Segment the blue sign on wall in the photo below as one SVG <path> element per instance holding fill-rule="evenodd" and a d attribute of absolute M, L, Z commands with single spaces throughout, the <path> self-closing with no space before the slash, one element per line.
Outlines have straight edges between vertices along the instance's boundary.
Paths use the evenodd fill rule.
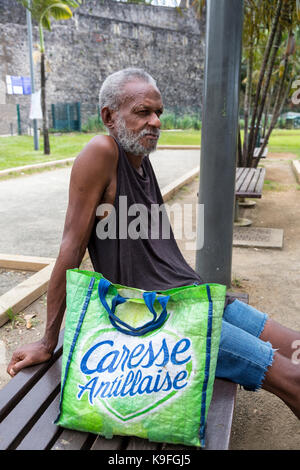
<path fill-rule="evenodd" d="M 7 89 L 7 93 L 10 94 L 22 94 L 27 95 L 31 94 L 31 78 L 29 77 L 15 76 L 11 76 L 7 75 L 6 77 Z"/>

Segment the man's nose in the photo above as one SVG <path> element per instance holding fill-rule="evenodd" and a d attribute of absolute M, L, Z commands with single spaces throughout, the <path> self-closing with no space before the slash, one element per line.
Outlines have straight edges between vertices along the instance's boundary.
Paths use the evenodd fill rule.
<path fill-rule="evenodd" d="M 159 118 L 156 113 L 152 113 L 150 119 L 148 123 L 149 125 L 154 127 L 159 128 L 161 127 L 161 122 Z"/>

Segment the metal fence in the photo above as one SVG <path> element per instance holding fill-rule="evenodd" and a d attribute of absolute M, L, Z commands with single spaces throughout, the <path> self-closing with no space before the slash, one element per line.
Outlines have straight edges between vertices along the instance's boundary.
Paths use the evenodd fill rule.
<path fill-rule="evenodd" d="M 72 103 L 53 103 L 47 106 L 47 111 L 48 127 L 50 132 L 87 132 L 100 131 L 104 130 L 104 126 L 102 122 L 98 103 L 88 103 L 74 102 Z M 191 108 L 185 108 L 178 106 L 166 108 L 161 118 L 162 124 L 162 129 L 172 129 L 181 128 L 186 129 L 190 128 L 201 129 L 201 111 L 199 107 Z M 12 120 L 13 124 L 7 123 L 5 128 L 6 134 L 17 135 L 33 135 L 33 121 L 29 119 L 29 104 L 16 104 L 14 115 Z M 38 120 L 38 128 L 42 130 L 42 120 Z"/>
<path fill-rule="evenodd" d="M 81 119 L 80 102 L 74 103 L 59 103 L 51 105 L 52 125 L 52 129 L 59 131 L 81 131 Z"/>

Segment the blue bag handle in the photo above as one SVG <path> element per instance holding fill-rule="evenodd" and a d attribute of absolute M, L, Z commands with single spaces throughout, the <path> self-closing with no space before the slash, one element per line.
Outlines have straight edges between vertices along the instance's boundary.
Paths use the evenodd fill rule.
<path fill-rule="evenodd" d="M 143 295 L 144 302 L 153 316 L 153 319 L 140 327 L 134 328 L 118 318 L 115 314 L 115 310 L 118 305 L 126 302 L 128 298 L 123 297 L 118 294 L 112 299 L 111 309 L 106 300 L 106 296 L 111 283 L 107 280 L 102 278 L 99 282 L 98 287 L 98 293 L 101 303 L 108 313 L 111 324 L 119 331 L 125 334 L 135 336 L 141 336 L 160 327 L 165 321 L 167 317 L 167 304 L 170 296 L 155 297 L 158 295 L 154 292 L 144 292 Z M 154 303 L 156 298 L 162 307 L 162 311 L 158 318 L 154 307 Z M 124 327 L 123 329 L 120 325 Z"/>

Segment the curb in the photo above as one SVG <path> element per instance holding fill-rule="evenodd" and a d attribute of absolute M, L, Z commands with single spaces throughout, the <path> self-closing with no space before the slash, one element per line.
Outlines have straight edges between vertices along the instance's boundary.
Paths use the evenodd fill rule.
<path fill-rule="evenodd" d="M 300 184 L 300 161 L 298 160 L 293 160 L 292 163 L 292 169 L 296 178 L 298 184 Z"/>
<path fill-rule="evenodd" d="M 180 188 L 189 183 L 196 177 L 198 176 L 200 171 L 200 167 L 199 166 L 186 173 L 181 177 L 176 180 L 172 183 L 164 187 L 161 191 L 163 198 L 164 202 L 165 202 L 172 198 L 174 195 Z"/>
<path fill-rule="evenodd" d="M 71 163 L 75 160 L 76 157 L 72 157 L 67 159 L 57 160 L 41 163 L 34 164 L 11 168 L 3 170 L 0 171 L 0 178 L 3 176 L 8 176 L 17 173 L 25 172 L 25 171 L 43 168 L 50 168 L 56 166 L 61 166 L 66 164 Z"/>

